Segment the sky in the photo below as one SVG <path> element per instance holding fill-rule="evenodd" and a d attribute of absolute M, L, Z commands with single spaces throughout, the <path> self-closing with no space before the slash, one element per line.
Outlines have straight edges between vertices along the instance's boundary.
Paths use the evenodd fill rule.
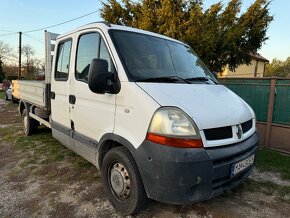
<path fill-rule="evenodd" d="M 100 0 L 85 0 L 81 1 L 77 0 L 51 0 L 47 1 L 35 0 L 0 0 L 0 41 L 2 41 L 9 44 L 14 50 L 16 52 L 18 48 L 18 31 L 24 32 L 22 40 L 23 44 L 29 44 L 35 49 L 35 57 L 44 58 L 44 34 L 43 30 L 34 32 L 27 32 L 29 31 L 54 25 L 60 23 L 94 12 L 94 13 L 80 19 L 61 25 L 57 27 L 49 28 L 48 31 L 58 33 L 64 33 L 74 29 L 85 24 L 101 20 L 100 11 L 102 4 Z M 270 14 L 274 16 L 274 21 L 271 22 L 267 34 L 269 38 L 258 52 L 270 61 L 274 58 L 277 58 L 283 60 L 290 56 L 290 0 L 272 0 L 270 7 Z M 255 0 L 242 0 L 242 6 L 241 11 L 244 12 Z M 204 9 L 219 1 L 217 0 L 204 0 Z M 223 4 L 227 4 L 228 0 L 222 0 Z"/>

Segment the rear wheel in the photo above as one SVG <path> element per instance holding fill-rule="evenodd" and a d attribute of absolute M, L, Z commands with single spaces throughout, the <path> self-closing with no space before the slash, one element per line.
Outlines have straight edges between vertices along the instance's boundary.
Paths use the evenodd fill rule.
<path fill-rule="evenodd" d="M 14 98 L 12 94 L 12 102 L 14 103 L 18 103 L 18 99 Z"/>
<path fill-rule="evenodd" d="M 134 159 L 129 151 L 124 147 L 120 146 L 112 149 L 106 154 L 102 163 L 101 169 L 103 178 L 104 187 L 108 198 L 114 207 L 121 213 L 125 215 L 135 214 L 139 212 L 147 206 L 148 200 L 143 184 L 141 177 Z"/>
<path fill-rule="evenodd" d="M 30 119 L 27 113 L 27 111 L 25 108 L 22 113 L 22 122 L 23 130 L 25 135 L 28 136 L 36 132 L 37 128 L 38 128 L 38 124 L 36 120 L 32 119 Z"/>

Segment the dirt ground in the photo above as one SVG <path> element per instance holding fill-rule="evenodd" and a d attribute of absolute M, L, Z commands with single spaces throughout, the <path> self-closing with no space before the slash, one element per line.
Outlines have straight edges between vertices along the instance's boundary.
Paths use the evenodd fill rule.
<path fill-rule="evenodd" d="M 35 136 L 23 137 L 19 116 L 17 112 L 17 105 L 0 99 L 0 217 L 121 217 L 110 204 L 105 196 L 100 174 L 93 166 L 61 145 L 52 138 L 49 129 L 41 128 Z M 290 194 L 283 194 L 283 190 L 290 187 L 290 181 L 282 180 L 279 174 L 271 172 L 260 172 L 256 169 L 251 177 L 241 186 L 231 192 L 208 201 L 187 206 L 174 206 L 151 201 L 145 211 L 135 217 L 193 217 L 232 217 L 289 217 L 290 211 Z"/>

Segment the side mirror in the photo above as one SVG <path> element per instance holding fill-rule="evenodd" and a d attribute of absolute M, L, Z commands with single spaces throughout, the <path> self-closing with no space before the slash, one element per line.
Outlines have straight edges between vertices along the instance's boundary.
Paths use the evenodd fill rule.
<path fill-rule="evenodd" d="M 107 60 L 101 59 L 93 59 L 91 62 L 89 70 L 88 86 L 92 92 L 100 94 L 105 94 L 106 92 L 110 92 L 113 89 L 114 85 L 114 74 L 109 72 L 108 71 L 108 64 Z"/>

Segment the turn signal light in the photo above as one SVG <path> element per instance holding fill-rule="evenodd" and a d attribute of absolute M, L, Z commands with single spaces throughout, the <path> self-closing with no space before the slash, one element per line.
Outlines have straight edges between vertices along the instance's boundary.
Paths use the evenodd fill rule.
<path fill-rule="evenodd" d="M 146 140 L 156 143 L 160 144 L 165 145 L 176 147 L 191 148 L 203 148 L 203 144 L 201 139 L 192 139 L 178 138 L 174 138 L 166 136 L 163 136 L 151 133 L 147 133 Z"/>

